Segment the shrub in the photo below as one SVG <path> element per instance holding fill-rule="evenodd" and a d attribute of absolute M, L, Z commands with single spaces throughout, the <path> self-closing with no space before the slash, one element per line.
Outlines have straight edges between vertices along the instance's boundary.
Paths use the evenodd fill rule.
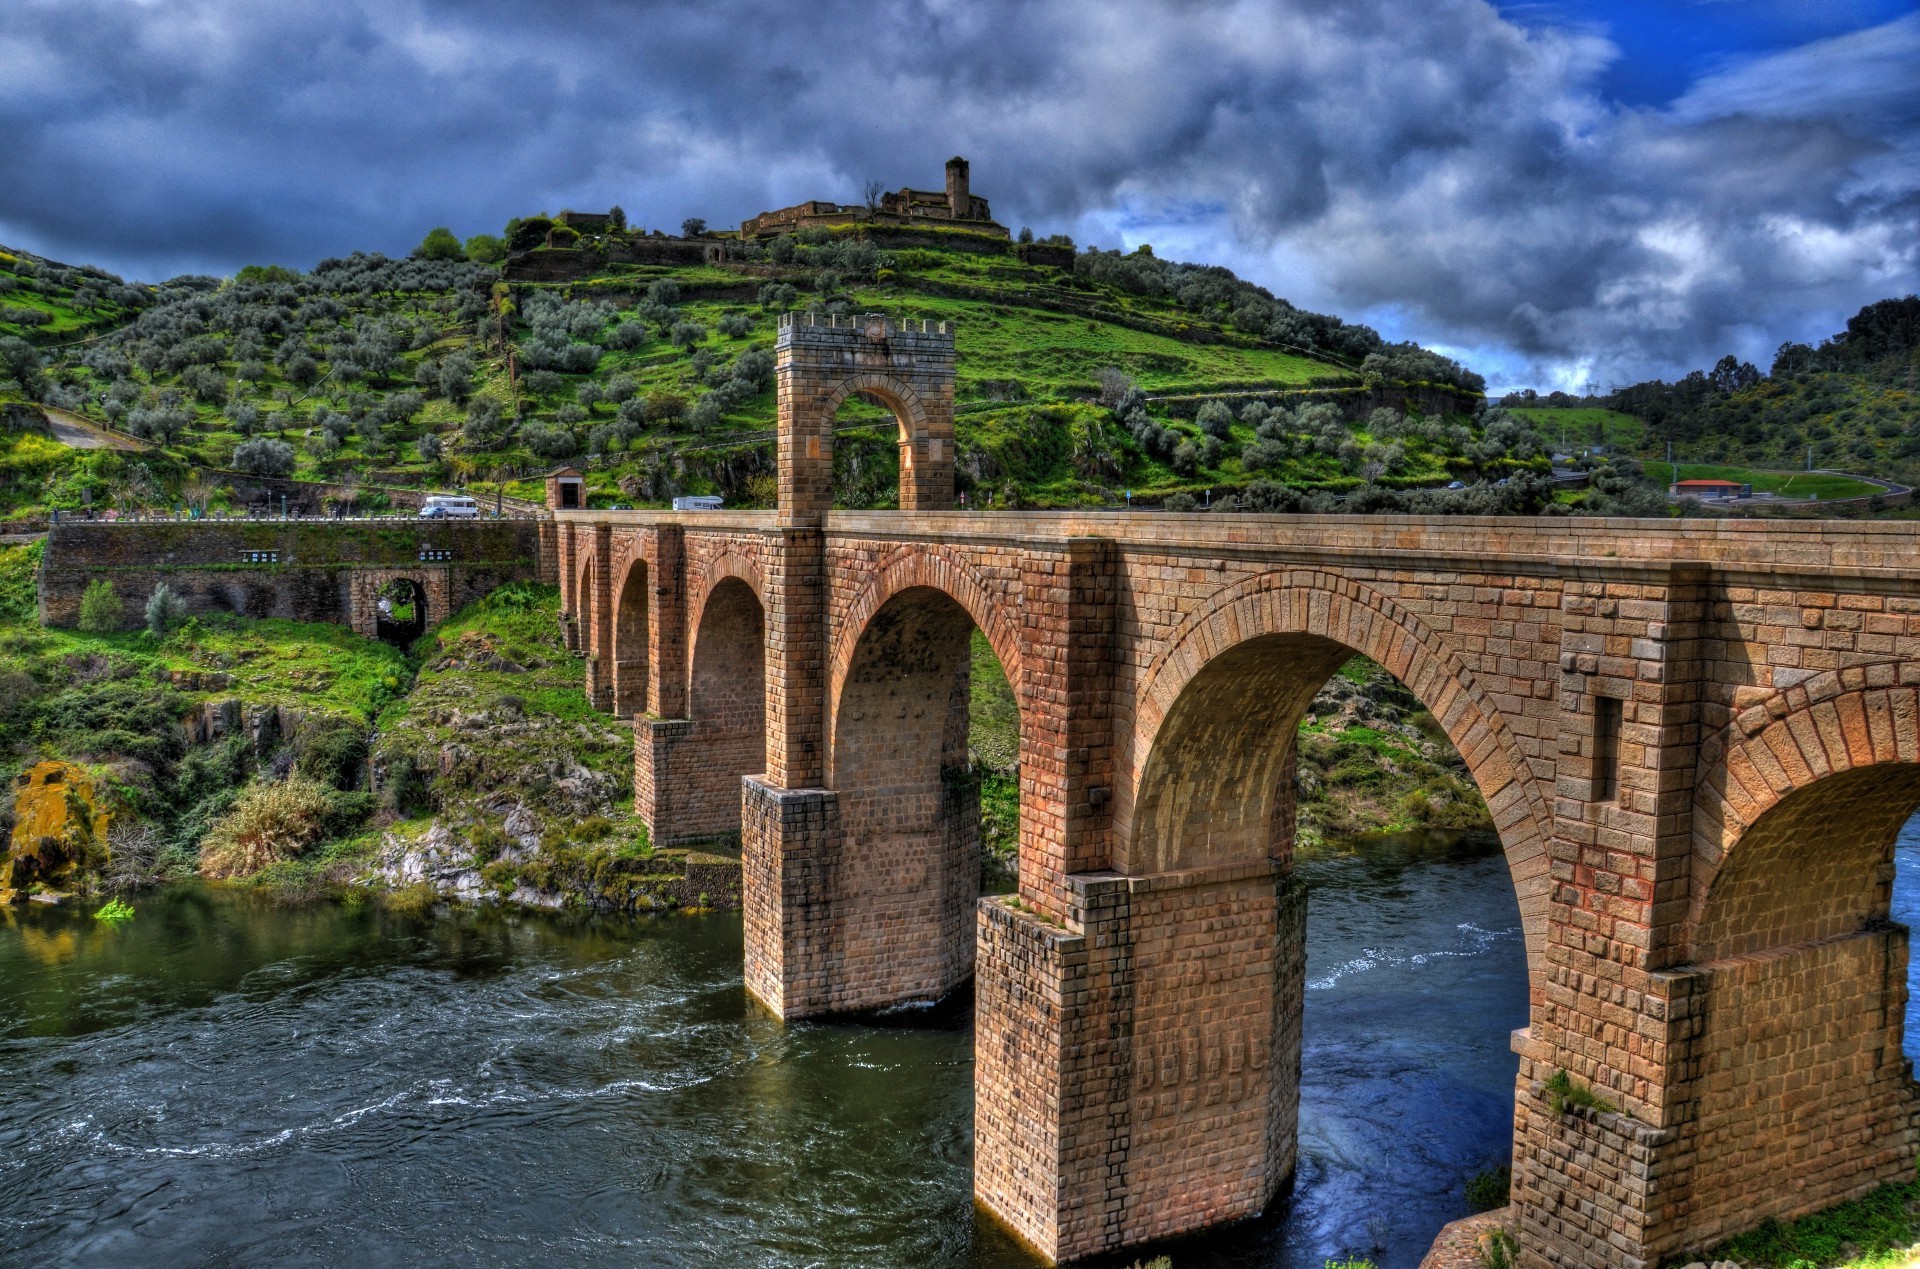
<path fill-rule="evenodd" d="M 291 475 L 294 469 L 296 457 L 292 444 L 266 437 L 256 437 L 236 446 L 232 460 L 236 470 L 259 476 L 284 477 Z"/>
<path fill-rule="evenodd" d="M 1511 1170 L 1509 1165 L 1498 1165 L 1484 1170 L 1470 1177 L 1466 1185 L 1465 1198 L 1474 1212 L 1490 1211 L 1508 1205 L 1511 1186 Z"/>
<path fill-rule="evenodd" d="M 367 757 L 367 743 L 363 728 L 344 720 L 315 727 L 301 735 L 295 745 L 295 770 L 302 775 L 342 790 L 356 787 Z"/>
<path fill-rule="evenodd" d="M 122 605 L 112 585 L 104 579 L 97 579 L 90 583 L 83 594 L 79 611 L 78 626 L 83 631 L 91 633 L 110 632 L 119 628 L 123 618 Z"/>
<path fill-rule="evenodd" d="M 145 609 L 145 624 L 149 632 L 157 639 L 163 639 L 185 618 L 185 604 L 165 583 L 159 583 L 151 594 Z"/>
<path fill-rule="evenodd" d="M 242 793 L 230 811 L 214 824 L 201 846 L 200 873 L 217 880 L 246 876 L 279 861 L 295 858 L 320 839 L 332 808 L 323 784 L 296 773 L 279 782 L 252 785 Z"/>
<path fill-rule="evenodd" d="M 1196 416 L 1196 421 L 1204 434 L 1223 440 L 1230 436 L 1234 419 L 1230 409 L 1225 403 L 1216 399 L 1205 402 L 1200 408 Z"/>

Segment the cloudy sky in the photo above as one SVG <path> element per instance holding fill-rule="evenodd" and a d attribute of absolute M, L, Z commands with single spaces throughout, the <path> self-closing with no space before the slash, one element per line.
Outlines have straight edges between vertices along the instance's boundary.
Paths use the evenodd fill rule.
<path fill-rule="evenodd" d="M 356 249 L 404 253 L 433 225 L 495 233 L 511 215 L 622 204 L 635 222 L 668 228 L 695 214 L 718 226 L 806 197 L 856 199 L 866 179 L 937 188 L 944 158 L 963 152 L 999 220 L 1111 248 L 1150 242 L 1161 256 L 1227 264 L 1283 297 L 1460 355 L 1501 385 L 1578 386 L 1669 376 L 1735 351 L 1763 365 L 1781 339 L 1825 336 L 1864 302 L 1920 289 L 1920 0 L 1161 0 L 714 0 L 672 4 L 625 0 L 0 0 L 0 242 L 146 279 L 273 261 L 302 267 Z"/>

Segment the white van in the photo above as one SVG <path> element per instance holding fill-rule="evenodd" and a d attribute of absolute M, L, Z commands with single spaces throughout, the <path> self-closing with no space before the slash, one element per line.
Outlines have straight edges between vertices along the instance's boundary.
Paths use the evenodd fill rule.
<path fill-rule="evenodd" d="M 722 509 L 723 497 L 711 495 L 698 495 L 696 496 L 677 496 L 672 501 L 672 510 L 677 511 L 709 511 Z"/>
<path fill-rule="evenodd" d="M 419 513 L 420 518 L 478 518 L 481 513 L 478 503 L 472 497 L 461 495 L 432 495 L 425 499 Z"/>

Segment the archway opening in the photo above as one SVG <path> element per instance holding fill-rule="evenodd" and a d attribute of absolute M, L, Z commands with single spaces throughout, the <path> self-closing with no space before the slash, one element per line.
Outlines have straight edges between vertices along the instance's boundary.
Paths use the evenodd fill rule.
<path fill-rule="evenodd" d="M 904 414 L 896 404 L 875 393 L 857 392 L 848 395 L 830 421 L 833 450 L 832 493 L 835 508 L 892 510 L 901 507 L 902 441 L 906 434 Z"/>
<path fill-rule="evenodd" d="M 1908 1062 L 1909 926 L 1920 910 L 1920 819 L 1920 764 L 1891 762 L 1836 771 L 1785 794 L 1726 844 L 1694 924 L 1690 961 L 1674 971 L 1688 976 L 1688 1000 L 1699 1023 L 1688 1054 L 1693 1098 L 1688 1129 L 1696 1141 L 1687 1234 L 1689 1245 L 1705 1247 L 1771 1218 L 1789 1220 L 1890 1181 L 1912 1179 L 1915 1102 Z M 1841 740 L 1841 729 L 1807 726 L 1800 742 L 1815 745 Z"/>
<path fill-rule="evenodd" d="M 408 647 L 423 634 L 427 625 L 427 600 L 424 588 L 417 580 L 409 578 L 395 578 L 382 585 L 375 595 L 375 634 L 380 640 L 402 647 Z"/>
<path fill-rule="evenodd" d="M 836 1006 L 847 1011 L 942 1000 L 968 986 L 973 972 L 976 902 L 985 889 L 1008 887 L 1018 830 L 1018 713 L 1009 677 L 966 608 L 938 588 L 906 588 L 879 608 L 861 634 L 839 684 L 833 719 L 827 783 L 838 795 L 840 847 L 827 872 L 826 891 L 834 914 Z M 983 790 L 989 807 L 983 829 Z"/>
<path fill-rule="evenodd" d="M 1308 633 L 1254 635 L 1218 650 L 1183 683 L 1154 731 L 1122 835 L 1125 872 L 1166 878 L 1151 906 L 1133 899 L 1132 1051 L 1159 1059 L 1158 1083 L 1132 1100 L 1130 1187 L 1140 1193 L 1184 1175 L 1245 1215 L 1267 1214 L 1229 1239 L 1239 1255 L 1252 1243 L 1285 1264 L 1358 1256 L 1380 1263 L 1415 1263 L 1444 1224 L 1471 1212 L 1473 1198 L 1499 1206 L 1511 1157 L 1515 1063 L 1509 1033 L 1528 1022 L 1527 955 L 1517 888 L 1475 776 L 1441 724 L 1408 686 L 1340 640 Z M 1189 1107 L 1179 1075 L 1193 1017 L 1267 1055 L 1236 1102 L 1231 1078 L 1212 1107 L 1205 1087 Z M 1273 880 L 1242 880 L 1263 863 Z"/>
<path fill-rule="evenodd" d="M 685 801 L 674 818 L 691 837 L 737 840 L 741 829 L 741 778 L 765 772 L 765 610 L 751 585 L 738 578 L 725 578 L 713 588 L 702 607 L 694 634 L 689 691 L 690 742 L 696 759 L 686 765 L 683 787 L 674 794 Z"/>
<path fill-rule="evenodd" d="M 615 716 L 626 718 L 644 714 L 648 707 L 648 569 L 644 562 L 636 561 L 629 569 L 622 583 L 614 609 L 613 650 L 613 695 Z"/>

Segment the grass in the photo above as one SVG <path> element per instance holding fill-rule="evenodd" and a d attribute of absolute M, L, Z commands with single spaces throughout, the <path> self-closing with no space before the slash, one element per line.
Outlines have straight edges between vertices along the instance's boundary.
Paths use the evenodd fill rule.
<path fill-rule="evenodd" d="M 1542 436 L 1548 439 L 1556 451 L 1564 452 L 1601 445 L 1618 450 L 1637 450 L 1645 446 L 1647 429 L 1643 421 L 1632 415 L 1608 409 L 1590 407 L 1578 408 L 1510 407 L 1510 412 L 1533 423 Z"/>
<path fill-rule="evenodd" d="M 1560 1115 L 1573 1108 L 1589 1109 L 1604 1114 L 1618 1113 L 1618 1106 L 1600 1096 L 1589 1087 L 1576 1084 L 1565 1070 L 1560 1070 L 1545 1082 L 1544 1086 L 1549 1095 L 1549 1109 L 1551 1114 Z"/>
<path fill-rule="evenodd" d="M 1881 492 L 1879 487 L 1857 479 L 1820 472 L 1791 472 L 1765 471 L 1729 465 L 1691 463 L 1669 464 L 1663 461 L 1650 461 L 1643 464 L 1648 477 L 1663 487 L 1681 479 L 1719 479 L 1751 484 L 1756 492 L 1770 492 L 1784 498 L 1816 499 L 1821 501 L 1866 496 Z"/>
<path fill-rule="evenodd" d="M 1920 1260 L 1920 1183 L 1920 1179 L 1886 1186 L 1861 1199 L 1790 1222 L 1769 1221 L 1706 1252 L 1669 1259 L 1669 1267 L 1702 1261 L 1732 1260 L 1749 1269 L 1901 1269 Z"/>

